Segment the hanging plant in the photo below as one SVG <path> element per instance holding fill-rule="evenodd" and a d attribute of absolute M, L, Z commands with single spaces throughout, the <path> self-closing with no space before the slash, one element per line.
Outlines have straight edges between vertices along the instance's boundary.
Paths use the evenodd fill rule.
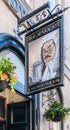
<path fill-rule="evenodd" d="M 1 83 L 3 80 L 5 85 L 6 82 L 8 87 L 9 86 L 10 87 L 12 92 L 15 92 L 14 86 L 18 80 L 18 79 L 15 72 L 16 67 L 15 64 L 10 61 L 10 58 L 7 59 L 3 58 L 0 60 L 0 79 Z M 0 86 L 2 87 L 1 84 Z"/>
<path fill-rule="evenodd" d="M 62 120 L 66 120 L 66 119 L 70 113 L 70 108 L 69 107 L 67 108 L 64 107 L 63 104 L 58 101 L 54 101 L 50 106 L 48 110 L 45 110 L 44 116 L 47 121 L 53 120 L 51 121 L 57 122 Z"/>

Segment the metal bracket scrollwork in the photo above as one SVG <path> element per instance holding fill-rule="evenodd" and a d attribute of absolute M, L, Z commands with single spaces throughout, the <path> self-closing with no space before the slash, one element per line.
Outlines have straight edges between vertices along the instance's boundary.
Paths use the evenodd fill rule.
<path fill-rule="evenodd" d="M 18 21 L 19 28 L 23 25 L 24 25 L 26 29 L 20 32 L 18 32 L 18 35 L 22 35 L 22 34 L 32 30 L 33 29 L 39 27 L 39 26 L 45 24 L 43 23 L 48 23 L 48 22 L 53 20 L 51 19 L 55 20 L 55 18 L 60 17 L 58 16 L 62 15 L 63 12 L 70 8 L 70 7 L 64 8 L 62 9 L 60 4 L 57 4 L 52 11 L 50 10 L 49 3 L 46 3 L 46 4 L 40 7 L 27 15 L 20 19 Z M 54 11 L 55 9 L 55 13 Z"/>
<path fill-rule="evenodd" d="M 47 18 L 48 14 L 49 16 L 48 9 L 45 10 L 41 11 L 41 12 L 34 16 L 29 20 L 32 25 L 36 24 L 36 23 L 40 22 L 45 18 Z M 31 23 L 31 21 L 32 21 L 32 22 Z"/>
<path fill-rule="evenodd" d="M 58 100 L 59 100 L 58 97 L 59 99 L 57 89 L 52 89 L 54 90 L 51 90 L 45 93 L 44 91 L 42 94 L 42 107 L 45 106 L 45 107 L 48 106 L 46 107 L 50 106 L 50 105 L 53 101 L 57 99 Z"/>

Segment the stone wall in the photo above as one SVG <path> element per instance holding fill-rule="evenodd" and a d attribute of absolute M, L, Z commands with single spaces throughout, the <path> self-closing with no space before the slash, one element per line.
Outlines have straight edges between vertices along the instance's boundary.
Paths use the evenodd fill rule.
<path fill-rule="evenodd" d="M 0 3 L 0 33 L 5 32 L 9 33 L 14 35 L 13 30 L 14 29 L 18 28 L 17 27 L 17 20 L 13 13 L 11 11 L 4 2 L 5 1 L 1 0 Z"/>

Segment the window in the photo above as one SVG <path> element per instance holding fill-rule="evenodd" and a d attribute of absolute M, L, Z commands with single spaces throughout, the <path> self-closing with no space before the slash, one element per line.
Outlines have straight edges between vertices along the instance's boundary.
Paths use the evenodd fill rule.
<path fill-rule="evenodd" d="M 26 119 L 25 112 L 26 114 L 26 107 L 24 106 L 20 107 L 17 107 L 13 108 L 13 122 L 19 122 L 27 120 Z"/>
<path fill-rule="evenodd" d="M 5 112 L 6 108 L 5 105 L 6 107 L 6 98 L 5 98 L 1 96 L 0 97 L 0 130 L 5 130 L 6 124 L 5 126 L 6 122 L 6 116 Z"/>
<path fill-rule="evenodd" d="M 1 122 L 1 118 L 5 119 L 5 102 L 6 100 L 0 96 L 0 120 Z"/>
<path fill-rule="evenodd" d="M 7 129 L 10 130 L 30 130 L 30 101 L 26 101 L 24 102 L 20 102 L 9 104 L 8 105 L 8 109 L 7 124 Z"/>

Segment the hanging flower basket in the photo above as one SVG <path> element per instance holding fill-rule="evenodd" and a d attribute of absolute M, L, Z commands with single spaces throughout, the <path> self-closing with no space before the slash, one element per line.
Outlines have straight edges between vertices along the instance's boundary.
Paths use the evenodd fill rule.
<path fill-rule="evenodd" d="M 54 122 L 58 122 L 62 120 L 63 120 L 63 115 L 57 115 L 51 120 Z"/>
<path fill-rule="evenodd" d="M 44 115 L 44 116 L 47 121 L 53 120 L 51 121 L 58 122 L 62 120 L 66 120 L 66 119 L 70 113 L 70 108 L 69 107 L 67 108 L 64 107 L 63 104 L 56 100 L 56 101 L 53 102 L 48 109 L 45 110 Z"/>
<path fill-rule="evenodd" d="M 14 87 L 18 80 L 15 70 L 16 68 L 15 64 L 10 61 L 10 58 L 7 59 L 3 58 L 0 60 L 0 88 L 1 86 L 0 91 L 4 90 L 7 86 L 9 87 L 10 87 L 11 91 L 14 93 L 15 92 L 15 88 Z M 7 84 L 8 84 L 8 85 L 7 85 Z"/>
<path fill-rule="evenodd" d="M 7 81 L 3 80 L 0 80 L 0 92 L 4 91 L 6 88 L 8 84 Z"/>

